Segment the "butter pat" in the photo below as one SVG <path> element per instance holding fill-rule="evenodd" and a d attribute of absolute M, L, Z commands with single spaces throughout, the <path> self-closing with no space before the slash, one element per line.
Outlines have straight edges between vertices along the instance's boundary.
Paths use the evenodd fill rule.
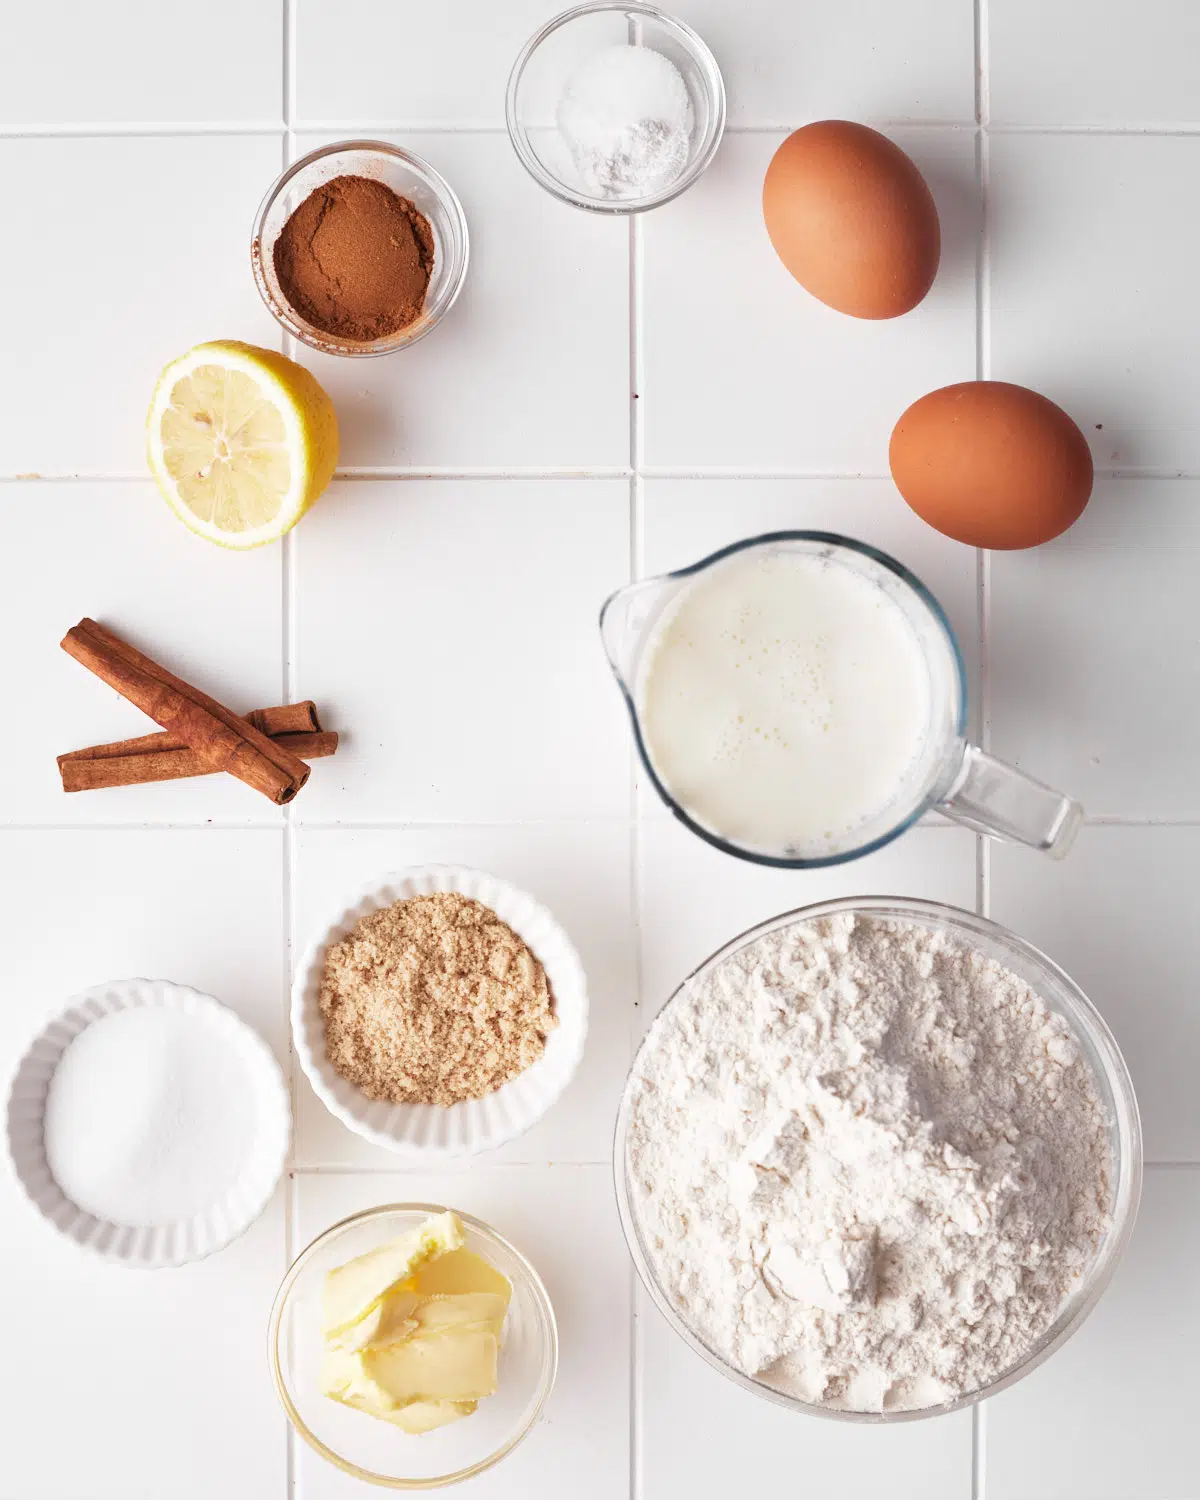
<path fill-rule="evenodd" d="M 323 1303 L 323 1330 L 327 1336 L 340 1333 L 369 1315 L 387 1293 L 414 1274 L 423 1263 L 451 1251 L 460 1249 L 465 1242 L 462 1226 L 456 1215 L 448 1212 L 430 1218 L 411 1232 L 328 1273 L 325 1284 Z"/>
<path fill-rule="evenodd" d="M 319 1385 L 323 1395 L 414 1433 L 429 1431 L 474 1413 L 478 1402 L 497 1390 L 499 1342 L 511 1295 L 511 1283 L 484 1259 L 466 1248 L 462 1225 L 455 1215 L 447 1213 L 432 1217 L 413 1232 L 328 1273 L 322 1313 L 326 1347 Z"/>

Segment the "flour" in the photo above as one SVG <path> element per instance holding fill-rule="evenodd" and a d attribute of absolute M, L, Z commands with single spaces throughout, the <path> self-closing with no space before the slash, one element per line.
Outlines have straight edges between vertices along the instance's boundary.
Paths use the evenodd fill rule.
<path fill-rule="evenodd" d="M 635 1075 L 629 1147 L 634 1208 L 658 1276 L 687 1326 L 735 1367 L 803 1400 L 855 1410 L 908 1409 L 939 1404 L 987 1384 L 1014 1366 L 1048 1328 L 1089 1267 L 1110 1222 L 1110 1122 L 1071 1030 L 1022 979 L 961 942 L 912 923 L 840 915 L 763 936 L 693 983 L 654 1023 Z"/>

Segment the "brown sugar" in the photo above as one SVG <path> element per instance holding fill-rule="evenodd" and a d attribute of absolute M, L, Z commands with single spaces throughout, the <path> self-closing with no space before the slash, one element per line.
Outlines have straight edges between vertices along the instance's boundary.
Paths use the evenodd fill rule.
<path fill-rule="evenodd" d="M 294 309 L 315 329 L 345 341 L 370 342 L 401 330 L 420 318 L 434 262 L 434 239 L 429 222 L 412 203 L 381 182 L 358 176 L 340 176 L 320 186 L 293 211 L 274 245 L 273 261 L 281 292 Z"/>
<path fill-rule="evenodd" d="M 446 1106 L 486 1096 L 525 1070 L 543 1054 L 548 1032 L 558 1024 L 545 970 L 521 938 L 486 905 L 456 893 L 437 893 L 401 901 L 366 917 L 328 952 L 320 999 L 325 1025 L 326 1056 L 337 1072 L 373 1099 Z"/>

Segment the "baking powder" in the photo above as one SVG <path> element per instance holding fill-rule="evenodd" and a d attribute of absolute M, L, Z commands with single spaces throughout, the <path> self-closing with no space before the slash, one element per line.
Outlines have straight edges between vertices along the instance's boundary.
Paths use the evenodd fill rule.
<path fill-rule="evenodd" d="M 1020 977 L 956 939 L 911 923 L 841 915 L 767 934 L 694 981 L 654 1023 L 635 1074 L 629 1153 L 634 1207 L 657 1274 L 682 1318 L 709 1346 L 740 1370 L 807 1401 L 856 1410 L 919 1408 L 942 1403 L 991 1382 L 1022 1360 L 1084 1277 L 1110 1222 L 1110 1127 L 1092 1072 L 1068 1027 Z"/>
<path fill-rule="evenodd" d="M 557 123 L 579 171 L 583 186 L 595 196 L 618 199 L 642 197 L 665 187 L 678 178 L 687 164 L 693 120 L 691 101 L 682 73 L 666 56 L 650 48 L 615 44 L 590 55 L 569 78 L 557 110 Z"/>

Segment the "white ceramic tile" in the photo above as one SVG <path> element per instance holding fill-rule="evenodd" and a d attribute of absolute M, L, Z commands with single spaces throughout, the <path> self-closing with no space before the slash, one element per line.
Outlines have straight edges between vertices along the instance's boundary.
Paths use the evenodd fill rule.
<path fill-rule="evenodd" d="M 377 0 L 298 0 L 296 23 L 296 119 L 303 125 L 362 120 L 411 126 L 429 125 L 504 128 L 505 92 L 510 69 L 526 39 L 563 7 L 550 0 L 508 0 L 501 6 L 489 0 L 465 0 L 421 6 L 380 5 Z"/>
<path fill-rule="evenodd" d="M 588 215 L 552 200 L 524 171 L 504 134 L 411 134 L 384 137 L 418 153 L 444 175 L 463 203 L 470 235 L 470 264 L 460 298 L 434 331 L 417 345 L 389 358 L 361 360 L 314 355 L 310 364 L 339 409 L 342 466 L 428 468 L 620 467 L 629 461 L 629 297 L 628 230 L 624 221 Z M 327 137 L 307 136 L 298 143 L 307 152 Z"/>
<path fill-rule="evenodd" d="M 629 1450 L 630 1273 L 616 1213 L 610 1169 L 598 1166 L 502 1168 L 477 1165 L 438 1174 L 297 1174 L 298 1243 L 302 1245 L 346 1214 L 382 1203 L 401 1201 L 443 1203 L 483 1218 L 525 1253 L 543 1278 L 555 1310 L 561 1342 L 557 1382 L 541 1418 L 519 1449 L 463 1491 L 484 1500 L 527 1500 L 531 1496 L 567 1495 L 573 1500 L 623 1500 L 628 1494 Z M 297 1445 L 297 1493 L 304 1500 L 361 1500 L 365 1487 L 347 1479 L 299 1441 Z"/>
<path fill-rule="evenodd" d="M 642 1364 L 640 1412 L 642 1500 L 715 1500 L 732 1495 L 765 1495 L 791 1492 L 818 1500 L 964 1500 L 971 1495 L 972 1436 L 970 1412 L 890 1427 L 851 1426 L 784 1410 L 740 1388 L 707 1365 L 670 1328 L 640 1287 L 637 1308 Z"/>
<path fill-rule="evenodd" d="M 648 1024 L 682 979 L 714 951 L 751 926 L 790 910 L 821 901 L 864 894 L 921 897 L 975 910 L 976 840 L 967 830 L 945 826 L 914 828 L 892 844 L 860 860 L 815 871 L 780 870 L 742 862 L 713 848 L 674 820 L 648 820 L 641 831 L 641 887 L 642 1025 Z"/>
<path fill-rule="evenodd" d="M 179 124 L 282 124 L 282 5 L 267 0 L 211 0 L 200 13 L 187 6 L 148 6 L 144 0 L 109 0 L 99 6 L 73 0 L 40 0 L 35 4 L 6 8 L 0 63 L 0 124 L 51 128 L 64 125 Z"/>
<path fill-rule="evenodd" d="M 970 123 L 975 119 L 973 17 L 971 7 L 948 0 L 908 0 L 901 6 L 889 0 L 847 0 L 828 6 L 780 4 L 775 0 L 749 0 L 734 6 L 723 0 L 677 0 L 670 9 L 696 28 L 714 51 L 726 81 L 730 125 L 792 128 L 809 120 L 833 117 L 868 121 Z"/>
<path fill-rule="evenodd" d="M 36 1216 L 6 1172 L 0 1180 L 0 1271 L 5 1283 L 5 1338 L 13 1355 L 0 1367 L 0 1399 L 8 1413 L 0 1471 L 0 1493 L 17 1500 L 162 1500 L 208 1500 L 221 1493 L 280 1498 L 286 1493 L 286 1428 L 267 1370 L 264 1330 L 276 1288 L 286 1266 L 282 1192 L 245 1236 L 203 1263 L 174 1269 L 143 1271 L 108 1264 L 59 1237 Z"/>
<path fill-rule="evenodd" d="M 979 653 L 977 595 L 977 552 L 943 537 L 916 517 L 888 479 L 650 479 L 643 486 L 643 558 L 645 574 L 655 575 L 683 567 L 737 540 L 778 530 L 811 529 L 833 531 L 874 545 L 902 562 L 936 595 L 949 616 L 967 663 L 972 722 L 977 718 Z M 644 777 L 644 810 L 666 812 L 666 808 Z"/>
<path fill-rule="evenodd" d="M 0 1007 L 0 1057 L 13 1061 L 46 1021 L 79 990 L 114 979 L 133 977 L 160 978 L 191 985 L 230 1005 L 265 1037 L 282 1058 L 288 1050 L 283 954 L 283 845 L 280 831 L 221 829 L 38 830 L 0 830 L 0 908 L 4 913 L 4 1005 Z"/>
<path fill-rule="evenodd" d="M 1194 1415 L 1200 1396 L 1195 1347 L 1200 1343 L 1200 1281 L 1195 1274 L 1197 1245 L 1200 1241 L 1200 1171 L 1149 1169 L 1140 1214 L 1128 1255 L 1089 1321 L 1048 1363 L 987 1407 L 986 1494 L 992 1500 L 1191 1500 L 1198 1494 Z"/>
<path fill-rule="evenodd" d="M 9 1176 L 0 1186 L 0 1274 L 8 1287 L 6 1333 L 19 1357 L 5 1362 L 0 1399 L 15 1418 L 6 1425 L 0 1492 L 30 1500 L 86 1495 L 97 1500 L 157 1500 L 166 1484 L 171 1494 L 200 1500 L 226 1486 L 231 1472 L 255 1495 L 281 1494 L 285 1479 L 285 1430 L 266 1376 L 262 1331 L 286 1259 L 281 1198 L 244 1238 L 199 1266 L 142 1273 L 106 1265 L 56 1237 L 22 1200 Z M 232 1005 L 282 1055 L 287 1048 L 282 955 L 282 834 L 267 830 L 0 831 L 0 904 L 4 912 L 4 995 L 0 1016 L 0 1054 L 10 1066 L 44 1021 L 81 988 L 112 978 L 142 975 L 189 983 Z M 70 1442 L 59 1441 L 44 1414 L 68 1389 L 86 1390 L 86 1399 L 71 1403 Z"/>
<path fill-rule="evenodd" d="M 941 268 L 933 288 L 919 308 L 897 320 L 866 321 L 837 314 L 813 298 L 788 274 L 769 243 L 762 219 L 761 186 L 767 165 L 782 136 L 774 133 L 729 136 L 705 177 L 682 197 L 646 218 L 644 232 L 644 380 L 645 460 L 651 466 L 887 474 L 887 444 L 893 424 L 911 402 L 931 389 L 975 376 L 975 278 L 978 214 L 974 139 L 970 131 L 889 131 L 923 171 L 938 203 L 943 239 Z"/>
<path fill-rule="evenodd" d="M 336 708 L 336 727 L 346 732 L 330 777 L 310 781 L 296 812 L 305 821 L 451 820 L 456 822 L 620 816 L 629 810 L 629 739 L 600 645 L 596 619 L 602 600 L 628 576 L 628 486 L 622 481 L 402 481 L 339 483 L 305 520 L 299 536 L 297 639 L 299 692 Z"/>
<path fill-rule="evenodd" d="M 1184 188 L 1200 171 L 1200 137 L 1090 134 L 1044 135 L 996 135 L 991 142 L 989 201 L 991 377 L 1034 386 L 1069 411 L 1088 437 L 1098 467 L 1200 470 L 1200 426 L 1194 421 L 1195 329 L 1200 318 L 1200 289 L 1191 248 L 1200 236 L 1200 197 Z"/>
<path fill-rule="evenodd" d="M 714 0 L 680 0 L 672 11 L 694 26 L 711 46 L 725 75 L 731 125 L 785 126 L 828 115 L 877 120 L 970 122 L 974 117 L 974 41 L 971 10 L 947 0 L 919 0 L 900 9 L 881 0 L 856 0 L 841 8 L 811 9 L 773 5 L 764 0 L 734 8 Z M 562 7 L 542 0 L 520 0 L 500 7 L 484 0 L 415 10 L 379 6 L 371 0 L 300 0 L 297 16 L 297 118 L 304 124 L 361 120 L 408 125 L 503 126 L 505 89 L 510 68 L 526 38 Z M 397 72 L 395 56 L 421 56 L 423 66 Z M 363 48 L 363 33 L 370 33 L 374 45 Z"/>
<path fill-rule="evenodd" d="M 1200 1118 L 1196 1106 L 1196 1079 L 1200 1071 L 1200 1010 L 1196 1006 L 1195 978 L 1200 969 L 1200 933 L 1195 920 L 1195 873 L 1200 864 L 1200 828 L 1194 827 L 1088 827 L 1065 861 L 1057 863 L 1029 856 L 1026 852 L 997 844 L 992 851 L 991 915 L 1042 948 L 1071 974 L 1109 1022 L 1130 1068 L 1141 1109 L 1147 1159 L 1163 1161 L 1200 1160 Z"/>
<path fill-rule="evenodd" d="M 279 348 L 279 331 L 258 297 L 249 266 L 250 232 L 257 204 L 281 167 L 280 141 L 270 136 L 0 139 L 0 171 L 10 203 L 21 203 L 25 231 L 0 238 L 0 281 L 9 288 L 0 365 L 0 396 L 6 415 L 0 427 L 0 474 L 144 474 L 144 418 L 161 368 L 197 342 L 231 336 Z"/>
<path fill-rule="evenodd" d="M 295 893 L 297 954 L 365 882 L 410 864 L 451 863 L 481 868 L 530 892 L 553 912 L 579 950 L 589 985 L 589 1031 L 583 1062 L 568 1091 L 541 1124 L 485 1161 L 609 1162 L 616 1109 L 629 1062 L 636 982 L 630 892 L 630 833 L 627 825 L 589 824 L 407 830 L 302 830 L 298 836 Z M 299 1073 L 296 1153 L 298 1163 L 396 1166 L 396 1157 L 350 1132 L 328 1112 Z"/>
<path fill-rule="evenodd" d="M 1178 480 L 1100 481 L 1090 506 L 1076 526 L 1048 546 L 1024 552 L 992 554 L 990 670 L 992 743 L 996 752 L 1081 799 L 1090 814 L 1169 820 L 1200 817 L 1200 788 L 1193 745 L 1200 722 L 1200 658 L 1196 652 L 1195 557 L 1200 538 L 1200 482 Z"/>
<path fill-rule="evenodd" d="M 995 123 L 1042 124 L 1101 124 L 1115 127 L 1188 124 L 1200 121 L 1200 10 L 1189 0 L 1142 0 L 1137 4 L 1109 4 L 1092 11 L 1071 0 L 990 0 L 987 9 L 990 118 Z"/>
<path fill-rule="evenodd" d="M 281 554 L 278 546 L 238 555 L 196 538 L 174 518 L 152 483 L 29 482 L 0 485 L 0 555 L 22 561 L 9 567 L 0 599 L 0 629 L 15 648 L 0 655 L 0 693 L 22 732 L 6 735 L 0 750 L 0 823 L 98 823 L 222 819 L 279 822 L 279 812 L 266 798 L 228 775 L 64 795 L 55 756 L 100 742 L 156 732 L 155 724 L 60 649 L 64 633 L 86 615 L 98 619 L 177 673 L 237 711 L 277 704 L 284 698 L 281 628 Z M 312 780 L 321 778 L 327 763 L 316 762 Z"/>

